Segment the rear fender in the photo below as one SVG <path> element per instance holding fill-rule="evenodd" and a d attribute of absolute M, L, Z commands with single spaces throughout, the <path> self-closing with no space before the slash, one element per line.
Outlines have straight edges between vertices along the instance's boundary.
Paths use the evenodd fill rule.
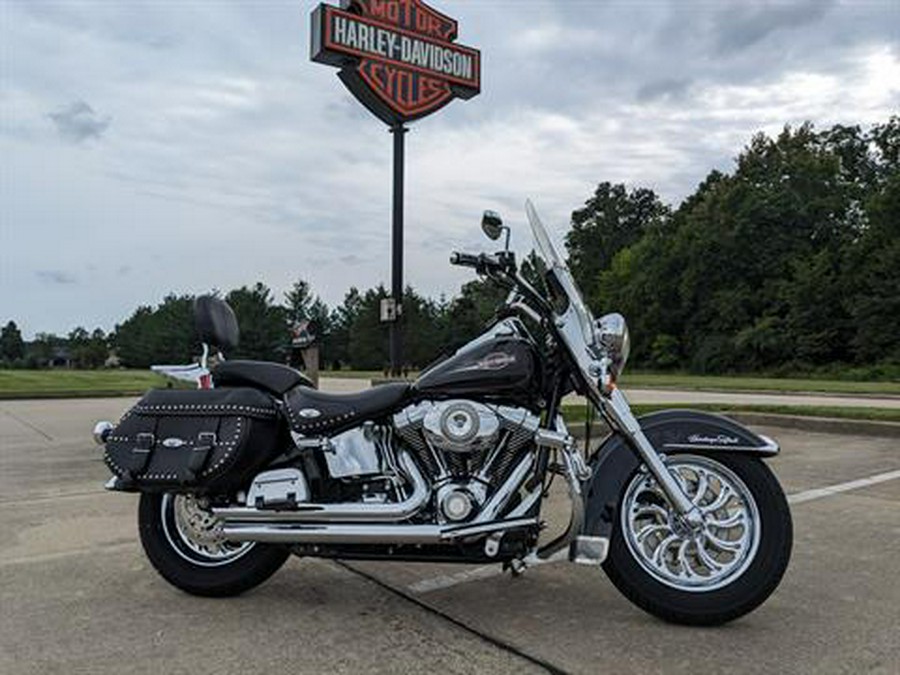
<path fill-rule="evenodd" d="M 666 410 L 640 417 L 639 422 L 645 434 L 656 450 L 662 454 L 690 451 L 709 453 L 721 452 L 751 454 L 763 457 L 775 456 L 781 449 L 772 438 L 757 434 L 728 418 L 714 414 L 690 410 Z M 584 535 L 610 538 L 620 496 L 630 476 L 642 464 L 640 459 L 620 433 L 611 433 L 589 460 L 592 473 L 585 491 L 587 499 Z"/>

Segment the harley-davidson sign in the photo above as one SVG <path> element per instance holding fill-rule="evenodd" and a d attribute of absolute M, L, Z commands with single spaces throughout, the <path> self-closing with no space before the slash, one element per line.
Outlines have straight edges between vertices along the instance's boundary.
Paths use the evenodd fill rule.
<path fill-rule="evenodd" d="M 341 0 L 341 7 L 320 4 L 312 14 L 311 59 L 341 68 L 340 77 L 353 94 L 377 116 L 388 124 L 398 124 L 428 115 L 450 102 L 455 97 L 469 99 L 480 92 L 480 51 L 453 43 L 457 35 L 457 22 L 418 0 Z"/>

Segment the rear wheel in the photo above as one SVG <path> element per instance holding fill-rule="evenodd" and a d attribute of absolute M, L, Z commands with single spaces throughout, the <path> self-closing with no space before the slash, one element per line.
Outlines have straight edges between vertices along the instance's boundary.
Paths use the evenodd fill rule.
<path fill-rule="evenodd" d="M 639 607 L 667 621 L 695 625 L 722 624 L 752 611 L 776 589 L 788 565 L 792 546 L 792 520 L 783 491 L 768 467 L 758 458 L 737 454 L 703 455 L 671 455 L 666 464 L 703 516 L 703 525 L 691 528 L 675 513 L 652 474 L 639 470 L 630 478 L 621 498 L 605 571 L 619 590 Z"/>
<path fill-rule="evenodd" d="M 143 493 L 139 505 L 139 529 L 142 545 L 150 561 L 163 578 L 180 589 L 196 595 L 218 597 L 237 595 L 262 583 L 278 570 L 290 554 L 288 548 L 247 542 L 229 542 L 221 535 L 221 522 L 211 514 L 204 499 L 190 495 L 156 494 Z"/>

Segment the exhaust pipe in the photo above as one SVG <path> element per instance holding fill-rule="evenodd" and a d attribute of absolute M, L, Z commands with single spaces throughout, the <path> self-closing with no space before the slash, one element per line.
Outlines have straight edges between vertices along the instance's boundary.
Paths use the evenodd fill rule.
<path fill-rule="evenodd" d="M 409 497 L 401 502 L 390 504 L 366 504 L 350 503 L 328 504 L 299 504 L 292 510 L 267 510 L 250 507 L 214 508 L 212 513 L 223 520 L 222 533 L 227 540 L 238 542 L 249 541 L 284 544 L 439 544 L 461 539 L 538 525 L 538 517 L 522 517 L 541 490 L 525 497 L 522 504 L 505 519 L 497 519 L 499 512 L 505 508 L 533 466 L 534 458 L 530 453 L 523 459 L 484 507 L 476 521 L 443 525 L 403 523 L 424 507 L 431 495 L 431 490 L 411 456 L 401 451 L 399 459 L 402 468 L 410 478 L 414 488 Z"/>
<path fill-rule="evenodd" d="M 395 522 L 409 519 L 425 506 L 432 492 L 411 456 L 405 452 L 401 452 L 398 457 L 402 468 L 413 484 L 412 492 L 404 501 L 385 504 L 345 503 L 325 504 L 299 503 L 291 510 L 269 510 L 252 507 L 235 507 L 213 508 L 212 513 L 223 520 L 225 525 L 253 522 L 280 524 L 296 522 L 323 522 L 362 523 Z"/>
<path fill-rule="evenodd" d="M 404 524 L 391 525 L 369 524 L 352 524 L 232 523 L 223 525 L 222 533 L 227 540 L 237 542 L 252 541 L 256 542 L 289 544 L 437 544 L 464 538 L 538 525 L 538 518 L 521 518 L 502 521 L 452 526 Z"/>

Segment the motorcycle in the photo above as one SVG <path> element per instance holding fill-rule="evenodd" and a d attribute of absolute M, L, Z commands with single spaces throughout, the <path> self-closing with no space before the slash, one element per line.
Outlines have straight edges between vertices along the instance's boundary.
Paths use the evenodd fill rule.
<path fill-rule="evenodd" d="M 112 474 L 107 489 L 139 493 L 139 535 L 148 559 L 165 580 L 190 594 L 231 597 L 264 582 L 292 555 L 331 558 L 502 564 L 517 575 L 535 562 L 565 555 L 572 563 L 602 567 L 615 586 L 636 605 L 663 620 L 692 625 L 722 624 L 752 611 L 776 589 L 789 563 L 793 522 L 783 491 L 764 460 L 779 453 L 779 444 L 722 416 L 689 410 L 667 410 L 636 418 L 617 382 L 628 360 L 630 337 L 624 317 L 610 313 L 595 320 L 530 201 L 525 206 L 536 244 L 527 275 L 509 248 L 510 230 L 495 213 L 486 211 L 481 227 L 492 241 L 506 233 L 506 248 L 495 254 L 452 253 L 451 264 L 467 267 L 508 289 L 510 295 L 487 331 L 423 372 L 414 383 L 387 383 L 356 394 L 321 393 L 298 371 L 276 363 L 224 359 L 222 354 L 235 346 L 240 335 L 233 311 L 221 299 L 203 295 L 195 304 L 197 327 L 204 345 L 203 373 L 210 349 L 219 350 L 218 363 L 209 369 L 213 388 L 151 390 L 116 424 L 99 422 L 93 432 Z M 581 394 L 612 430 L 595 449 L 581 447 L 564 423 L 560 403 L 572 392 Z M 572 510 L 566 531 L 549 542 L 541 541 L 542 513 L 551 479 L 563 476 Z"/>

